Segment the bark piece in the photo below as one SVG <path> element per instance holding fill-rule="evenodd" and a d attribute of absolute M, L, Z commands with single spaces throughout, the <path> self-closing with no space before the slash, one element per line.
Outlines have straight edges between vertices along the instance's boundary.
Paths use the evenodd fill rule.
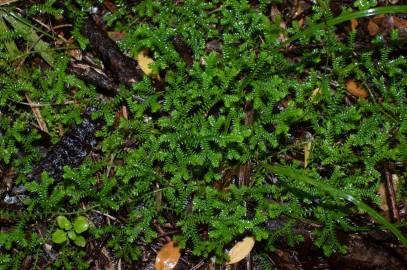
<path fill-rule="evenodd" d="M 81 28 L 82 34 L 88 38 L 91 46 L 102 60 L 105 65 L 112 73 L 115 83 L 123 83 L 128 86 L 141 80 L 143 75 L 135 60 L 123 54 L 115 42 L 109 38 L 106 32 L 101 29 L 95 22 L 92 17 L 88 17 Z"/>
<path fill-rule="evenodd" d="M 87 82 L 95 85 L 99 89 L 103 91 L 109 92 L 116 93 L 118 89 L 118 85 L 114 83 L 112 79 L 111 79 L 99 70 L 90 66 L 80 63 L 72 62 L 68 68 L 68 72 L 74 74 L 79 78 Z"/>
<path fill-rule="evenodd" d="M 81 164 L 81 163 L 90 152 L 92 147 L 96 145 L 95 132 L 100 128 L 100 124 L 92 121 L 88 118 L 85 118 L 80 125 L 76 125 L 70 132 L 66 133 L 59 143 L 55 145 L 39 163 L 28 176 L 30 179 L 37 180 L 39 179 L 42 172 L 46 171 L 49 175 L 55 179 L 59 179 L 62 177 L 64 165 L 75 167 Z"/>
<path fill-rule="evenodd" d="M 173 40 L 173 42 L 172 43 L 175 49 L 180 55 L 186 63 L 187 65 L 187 67 L 191 67 L 193 64 L 193 53 L 190 47 L 184 42 L 183 38 L 179 35 L 177 35 Z"/>

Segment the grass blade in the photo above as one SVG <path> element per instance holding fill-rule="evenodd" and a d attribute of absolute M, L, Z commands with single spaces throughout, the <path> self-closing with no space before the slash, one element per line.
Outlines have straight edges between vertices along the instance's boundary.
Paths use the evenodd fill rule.
<path fill-rule="evenodd" d="M 364 211 L 370 215 L 375 220 L 380 223 L 397 237 L 401 244 L 407 248 L 407 239 L 396 226 L 389 222 L 375 210 L 362 201 L 356 198 L 350 194 L 341 190 L 335 188 L 327 184 L 307 176 L 300 170 L 294 169 L 287 166 L 277 165 L 273 165 L 265 164 L 264 167 L 268 170 L 279 175 L 286 177 L 290 179 L 296 179 L 300 180 L 321 190 L 326 192 L 332 196 L 336 198 L 343 199 L 352 203 L 356 205 L 359 209 Z"/>
<path fill-rule="evenodd" d="M 41 39 L 32 27 L 23 23 L 12 16 L 8 14 L 4 14 L 3 17 L 15 30 L 20 32 L 24 34 L 24 39 L 28 42 L 29 46 L 33 48 L 35 52 L 39 53 L 44 60 L 51 66 L 55 65 L 54 64 L 54 58 L 48 44 Z"/>
<path fill-rule="evenodd" d="M 12 40 L 6 40 L 4 42 L 6 49 L 10 56 L 10 58 L 15 58 L 20 53 L 14 41 Z M 0 12 L 0 30 L 2 33 L 6 33 L 10 32 L 10 31 L 5 23 L 3 19 L 4 13 L 2 12 Z"/>
<path fill-rule="evenodd" d="M 339 16 L 328 21 L 317 24 L 302 31 L 293 36 L 286 41 L 285 44 L 288 44 L 300 38 L 309 36 L 316 31 L 321 30 L 327 27 L 333 26 L 340 23 L 354 19 L 371 16 L 393 13 L 407 13 L 407 5 L 399 5 L 397 6 L 390 6 L 373 8 L 365 10 L 355 12 Z"/>

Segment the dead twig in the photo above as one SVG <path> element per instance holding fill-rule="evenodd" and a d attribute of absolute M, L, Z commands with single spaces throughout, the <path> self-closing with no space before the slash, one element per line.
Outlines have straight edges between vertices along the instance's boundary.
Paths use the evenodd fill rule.
<path fill-rule="evenodd" d="M 396 194 L 394 185 L 392 177 L 392 173 L 391 175 L 390 171 L 387 170 L 385 171 L 386 189 L 387 197 L 390 203 L 390 209 L 392 214 L 392 218 L 398 222 L 400 222 L 400 215 L 399 210 L 397 206 L 396 199 Z"/>

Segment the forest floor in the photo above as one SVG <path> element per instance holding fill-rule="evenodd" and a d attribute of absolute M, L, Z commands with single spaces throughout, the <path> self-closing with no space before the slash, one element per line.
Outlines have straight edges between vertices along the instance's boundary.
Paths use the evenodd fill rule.
<path fill-rule="evenodd" d="M 118 0 L 80 1 L 0 0 L 0 269 L 247 269 L 398 269 L 407 269 L 407 61 L 407 7 L 401 0 L 313 1 L 298 0 L 260 1 L 148 1 Z"/>

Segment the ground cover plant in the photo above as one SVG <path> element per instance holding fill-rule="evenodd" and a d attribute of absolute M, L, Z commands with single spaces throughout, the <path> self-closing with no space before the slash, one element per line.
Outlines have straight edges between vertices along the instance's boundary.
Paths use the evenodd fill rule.
<path fill-rule="evenodd" d="M 238 269 L 404 269 L 407 264 L 406 216 L 407 206 L 407 118 L 406 87 L 407 6 L 390 4 L 395 1 L 262 1 L 66 1 L 49 0 L 45 1 L 0 1 L 0 269 L 186 269 L 226 269 L 229 261 Z M 250 247 L 241 262 L 235 262 L 233 247 L 239 243 Z M 157 253 L 172 261 L 173 265 L 161 266 L 156 261 Z"/>

